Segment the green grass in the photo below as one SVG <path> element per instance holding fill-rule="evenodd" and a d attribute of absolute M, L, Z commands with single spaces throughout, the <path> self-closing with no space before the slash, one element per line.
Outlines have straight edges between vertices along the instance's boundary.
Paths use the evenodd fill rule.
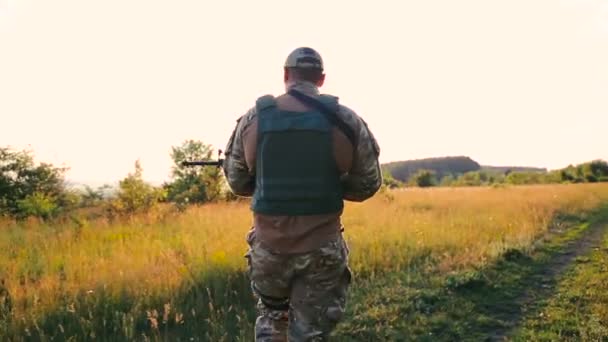
<path fill-rule="evenodd" d="M 559 284 L 554 295 L 542 303 L 543 308 L 526 319 L 522 326 L 514 337 L 514 341 L 608 341 L 608 232 L 604 237 L 601 245 L 589 254 L 576 259 L 575 267 L 566 274 L 564 278 Z"/>

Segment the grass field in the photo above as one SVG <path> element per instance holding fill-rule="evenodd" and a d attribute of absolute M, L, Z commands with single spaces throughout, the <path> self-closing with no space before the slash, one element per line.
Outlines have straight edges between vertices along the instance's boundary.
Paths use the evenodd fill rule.
<path fill-rule="evenodd" d="M 252 222 L 247 203 L 232 202 L 194 207 L 181 214 L 166 208 L 147 215 L 117 222 L 77 219 L 49 224 L 32 221 L 23 223 L 0 222 L 0 278 L 3 283 L 0 293 L 0 340 L 65 340 L 69 339 L 136 340 L 251 341 L 254 316 L 251 293 L 244 273 L 246 245 L 245 236 Z M 366 203 L 347 203 L 343 220 L 346 238 L 351 251 L 350 264 L 354 277 L 347 318 L 336 332 L 336 337 L 346 340 L 462 340 L 497 328 L 502 318 L 485 312 L 493 308 L 473 306 L 475 299 L 466 291 L 491 282 L 485 276 L 498 279 L 506 274 L 524 274 L 534 263 L 522 264 L 521 268 L 504 268 L 496 263 L 506 257 L 531 255 L 551 230 L 567 234 L 570 228 L 580 227 L 591 211 L 608 201 L 608 184 L 578 184 L 514 187 L 413 189 L 382 192 Z M 533 329 L 541 323 L 530 321 L 525 326 Z M 454 289 L 461 291 L 452 299 Z"/>

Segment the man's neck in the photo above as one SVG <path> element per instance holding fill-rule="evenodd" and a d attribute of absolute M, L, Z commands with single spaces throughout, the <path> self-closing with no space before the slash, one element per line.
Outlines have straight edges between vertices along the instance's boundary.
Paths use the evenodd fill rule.
<path fill-rule="evenodd" d="M 294 89 L 308 95 L 319 95 L 319 89 L 315 84 L 311 82 L 301 81 L 294 81 L 286 84 L 286 91 L 289 91 L 290 89 Z"/>

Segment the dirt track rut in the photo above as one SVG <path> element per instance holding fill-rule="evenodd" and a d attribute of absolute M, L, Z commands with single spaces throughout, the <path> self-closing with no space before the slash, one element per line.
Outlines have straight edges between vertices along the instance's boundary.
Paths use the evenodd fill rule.
<path fill-rule="evenodd" d="M 551 297 L 556 285 L 565 273 L 575 265 L 575 260 L 577 257 L 587 255 L 595 248 L 601 247 L 604 235 L 608 229 L 608 222 L 604 221 L 594 223 L 583 232 L 581 237 L 566 244 L 561 252 L 548 261 L 546 266 L 540 274 L 536 274 L 529 291 L 519 297 L 516 301 L 521 308 L 522 314 L 514 315 L 504 318 L 508 322 L 503 329 L 495 331 L 487 341 L 509 341 L 514 330 L 524 321 L 526 312 L 534 311 L 539 301 Z"/>

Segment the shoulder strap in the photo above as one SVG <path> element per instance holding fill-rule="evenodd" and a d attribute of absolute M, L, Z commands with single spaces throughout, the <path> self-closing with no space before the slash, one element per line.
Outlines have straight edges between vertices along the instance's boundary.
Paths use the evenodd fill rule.
<path fill-rule="evenodd" d="M 323 94 L 322 94 L 317 97 L 312 99 L 316 99 L 319 102 L 323 104 L 328 109 L 332 111 L 330 112 L 337 113 L 339 109 L 339 98 L 331 95 Z"/>
<path fill-rule="evenodd" d="M 290 89 L 287 93 L 293 96 L 301 102 L 314 108 L 315 108 L 325 115 L 328 121 L 342 131 L 350 141 L 355 149 L 357 145 L 357 139 L 354 130 L 341 119 L 337 114 L 339 107 L 337 98 L 329 95 L 322 95 L 317 99 L 304 94 L 294 89 Z"/>
<path fill-rule="evenodd" d="M 256 108 L 258 113 L 266 109 L 271 108 L 276 106 L 276 101 L 274 96 L 270 95 L 266 95 L 259 97 L 256 101 Z"/>

